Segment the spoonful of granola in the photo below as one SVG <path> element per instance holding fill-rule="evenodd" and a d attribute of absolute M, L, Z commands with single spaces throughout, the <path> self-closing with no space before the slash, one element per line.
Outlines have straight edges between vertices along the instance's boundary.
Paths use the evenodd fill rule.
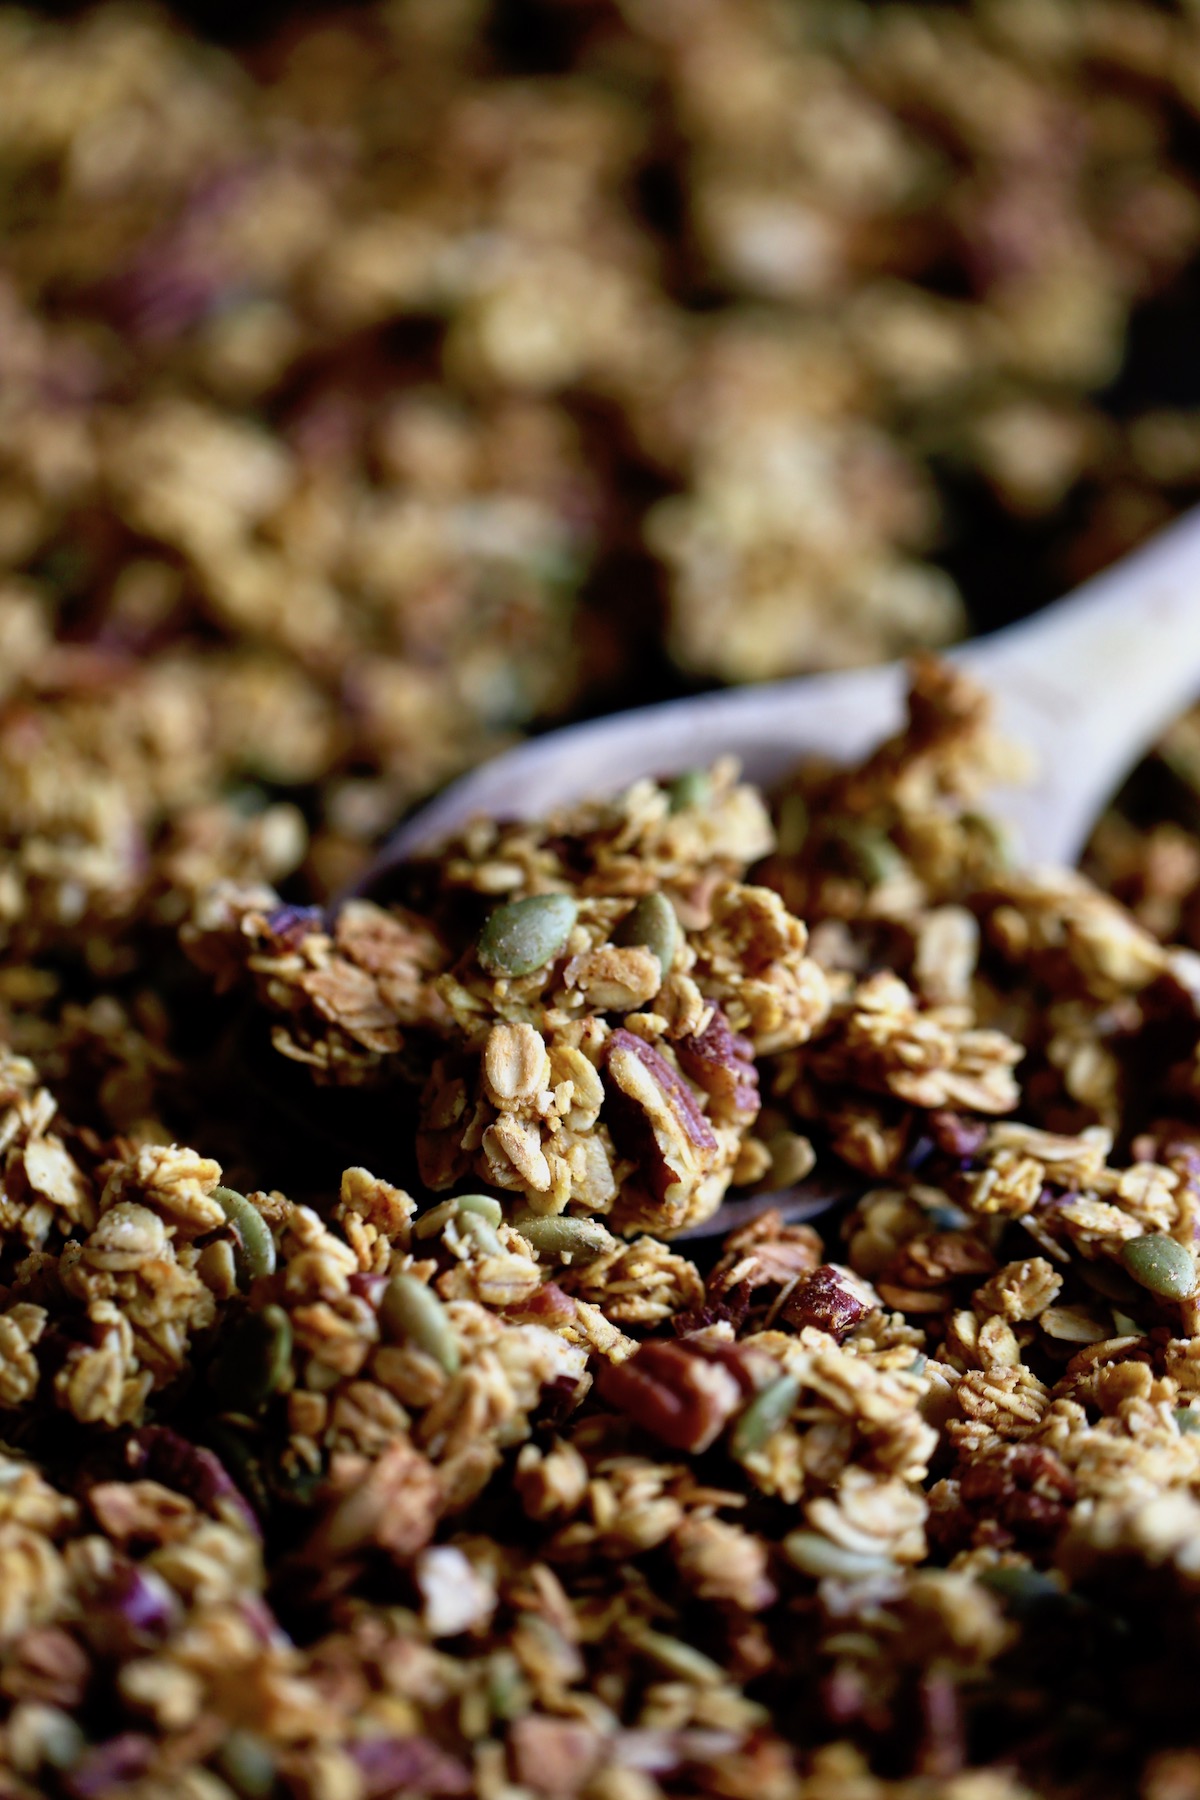
<path fill-rule="evenodd" d="M 481 1280 L 503 1287 L 511 1248 L 569 1268 L 634 1254 L 620 1239 L 722 1233 L 772 1205 L 794 1220 L 823 1210 L 835 1195 L 923 1167 L 962 1164 L 995 1140 L 1022 1099 L 1013 1070 L 1026 1054 L 1039 1061 L 1048 1117 L 1097 1116 L 1116 1055 L 1104 1005 L 1161 982 L 1166 1006 L 1192 1016 L 1200 986 L 1184 952 L 1167 951 L 1079 874 L 1013 864 L 1010 827 L 1040 864 L 1074 859 L 1100 804 L 1156 733 L 1200 685 L 1200 516 L 1193 514 L 1136 555 L 1027 624 L 913 668 L 905 722 L 905 672 L 892 667 L 717 694 L 576 727 L 521 747 L 459 783 L 396 834 L 362 892 L 328 914 L 283 906 L 268 889 L 214 893 L 189 930 L 191 954 L 224 983 L 249 975 L 278 1053 L 326 1085 L 381 1090 L 391 1140 L 415 1144 L 414 1174 Z M 977 676 L 990 688 L 1000 731 L 1032 747 L 1036 773 L 1022 789 Z M 1048 1032 L 1035 994 L 1045 966 L 1070 1003 Z M 1000 826 L 981 811 L 981 795 L 998 782 Z M 1003 1201 L 1031 1211 L 1036 1194 Z M 1032 980 L 1033 1010 L 1017 1009 Z"/>

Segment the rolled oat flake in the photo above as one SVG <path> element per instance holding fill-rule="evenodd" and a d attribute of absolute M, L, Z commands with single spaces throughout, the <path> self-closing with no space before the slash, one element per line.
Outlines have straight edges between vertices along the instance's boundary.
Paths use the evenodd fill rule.
<path fill-rule="evenodd" d="M 1151 1292 L 1169 1299 L 1184 1299 L 1191 1295 L 1196 1283 L 1195 1263 L 1187 1249 L 1175 1240 L 1162 1234 L 1146 1234 L 1125 1242 L 1122 1252 L 1122 1260 L 1127 1271 L 1137 1283 Z"/>
<path fill-rule="evenodd" d="M 485 922 L 477 941 L 477 957 L 483 968 L 493 975 L 516 977 L 530 974 L 543 967 L 561 953 L 576 922 L 578 904 L 568 895 L 556 893 L 532 896 L 506 903 L 494 909 Z"/>

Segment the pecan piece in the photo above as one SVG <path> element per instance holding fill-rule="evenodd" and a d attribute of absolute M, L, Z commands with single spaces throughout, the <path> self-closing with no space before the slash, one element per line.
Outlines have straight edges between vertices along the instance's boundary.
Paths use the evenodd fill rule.
<path fill-rule="evenodd" d="M 679 1039 L 674 1047 L 683 1070 L 709 1095 L 714 1118 L 721 1124 L 749 1124 L 760 1111 L 759 1080 L 752 1041 L 734 1032 L 721 1009 L 714 1006 L 710 1021 L 702 1032 Z"/>
<path fill-rule="evenodd" d="M 724 1354 L 708 1355 L 709 1347 L 685 1342 L 648 1341 L 642 1344 L 632 1357 L 619 1364 L 606 1363 L 599 1374 L 598 1391 L 601 1398 L 671 1448 L 695 1454 L 710 1448 L 728 1421 L 744 1402 L 749 1377 L 743 1378 L 734 1345 L 712 1346 Z"/>
<path fill-rule="evenodd" d="M 782 1310 L 788 1322 L 798 1327 L 811 1326 L 826 1332 L 840 1341 L 879 1304 L 866 1284 L 849 1270 L 833 1264 L 824 1264 L 816 1269 L 795 1287 Z"/>
<path fill-rule="evenodd" d="M 656 1200 L 666 1203 L 683 1199 L 698 1179 L 712 1166 L 718 1151 L 717 1139 L 687 1083 L 657 1049 L 625 1029 L 614 1030 L 607 1046 L 607 1064 L 616 1092 L 610 1089 L 606 1103 L 618 1149 L 637 1161 Z"/>

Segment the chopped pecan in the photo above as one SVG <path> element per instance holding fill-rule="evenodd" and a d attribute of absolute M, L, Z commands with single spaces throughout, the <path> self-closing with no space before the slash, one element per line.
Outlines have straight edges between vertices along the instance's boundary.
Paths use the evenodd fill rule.
<path fill-rule="evenodd" d="M 744 1284 L 750 1289 L 788 1283 L 798 1275 L 815 1269 L 821 1261 L 822 1245 L 818 1234 L 808 1225 L 785 1225 L 779 1212 L 770 1209 L 726 1239 L 726 1252 L 709 1277 L 707 1291 L 710 1303 L 732 1304 L 732 1292 Z"/>
<path fill-rule="evenodd" d="M 417 1736 L 392 1737 L 373 1735 L 349 1742 L 347 1750 L 359 1773 L 364 1800 L 383 1800 L 387 1796 L 415 1790 L 429 1797 L 467 1793 L 472 1785 L 466 1768 L 429 1739 Z"/>
<path fill-rule="evenodd" d="M 710 1167 L 718 1151 L 717 1139 L 687 1083 L 656 1048 L 622 1028 L 612 1033 L 607 1048 L 607 1067 L 614 1080 L 605 1103 L 617 1146 L 640 1164 L 651 1192 L 660 1203 L 682 1198 L 691 1184 Z"/>
<path fill-rule="evenodd" d="M 620 1364 L 608 1363 L 601 1370 L 598 1382 L 599 1396 L 670 1447 L 695 1454 L 708 1449 L 745 1398 L 747 1387 L 734 1345 L 704 1346 L 683 1341 L 672 1342 L 652 1341 L 643 1343 L 631 1358 Z"/>
<path fill-rule="evenodd" d="M 867 1284 L 847 1269 L 830 1263 L 816 1269 L 794 1288 L 783 1308 L 783 1317 L 796 1327 L 811 1326 L 826 1332 L 840 1340 L 874 1309 L 877 1303 Z"/>
<path fill-rule="evenodd" d="M 710 1097 L 714 1118 L 721 1124 L 749 1124 L 760 1111 L 759 1079 L 754 1060 L 754 1047 L 749 1039 L 733 1032 L 725 1015 L 719 1007 L 714 1007 L 710 1021 L 701 1033 L 680 1038 L 674 1046 L 681 1067 Z"/>

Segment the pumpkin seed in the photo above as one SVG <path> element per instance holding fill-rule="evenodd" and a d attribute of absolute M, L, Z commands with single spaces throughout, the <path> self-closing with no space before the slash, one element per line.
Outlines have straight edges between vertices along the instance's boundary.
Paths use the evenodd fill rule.
<path fill-rule="evenodd" d="M 221 1773 L 243 1800 L 258 1800 L 270 1794 L 276 1780 L 276 1766 L 274 1753 L 268 1743 L 256 1733 L 236 1727 L 227 1734 L 218 1754 L 217 1763 Z"/>
<path fill-rule="evenodd" d="M 429 1209 L 416 1220 L 413 1227 L 413 1235 L 423 1240 L 436 1236 L 450 1220 L 468 1214 L 475 1215 L 494 1230 L 503 1220 L 503 1210 L 499 1202 L 489 1195 L 469 1194 L 450 1198 Z"/>
<path fill-rule="evenodd" d="M 1092 1263 L 1080 1264 L 1080 1272 L 1085 1283 L 1108 1300 L 1126 1305 L 1141 1300 L 1138 1286 L 1123 1269 L 1105 1258 Z"/>
<path fill-rule="evenodd" d="M 1146 1234 L 1126 1242 L 1122 1249 L 1122 1260 L 1128 1272 L 1142 1287 L 1164 1298 L 1183 1299 L 1192 1294 L 1196 1283 L 1196 1270 L 1192 1256 L 1186 1248 L 1175 1240 L 1162 1234 Z"/>
<path fill-rule="evenodd" d="M 1194 1409 L 1190 1406 L 1177 1408 L 1175 1412 L 1175 1416 L 1177 1427 L 1181 1434 L 1187 1435 L 1200 1433 L 1200 1409 Z"/>
<path fill-rule="evenodd" d="M 254 1410 L 287 1384 L 290 1377 L 293 1342 L 291 1322 L 286 1312 L 278 1305 L 269 1305 L 258 1311 L 247 1314 L 228 1331 L 212 1371 L 212 1385 L 224 1406 L 244 1411 Z"/>
<path fill-rule="evenodd" d="M 789 1561 L 804 1573 L 816 1578 L 859 1579 L 896 1569 L 895 1563 L 885 1555 L 874 1556 L 847 1550 L 815 1531 L 797 1529 L 784 1539 L 782 1548 Z"/>
<path fill-rule="evenodd" d="M 465 1234 L 470 1237 L 481 1253 L 488 1256 L 499 1256 L 504 1254 L 503 1247 L 492 1224 L 481 1214 L 467 1210 L 460 1210 L 459 1221 Z"/>
<path fill-rule="evenodd" d="M 903 859 L 883 832 L 852 821 L 842 821 L 829 832 L 831 842 L 839 848 L 852 873 L 873 887 L 895 875 L 903 867 Z"/>
<path fill-rule="evenodd" d="M 476 1214 L 486 1220 L 493 1228 L 497 1228 L 503 1220 L 503 1210 L 500 1202 L 491 1196 L 483 1194 L 468 1194 L 455 1197 L 454 1203 L 459 1211 Z"/>
<path fill-rule="evenodd" d="M 459 1341 L 444 1307 L 432 1289 L 412 1275 L 401 1273 L 392 1277 L 384 1294 L 379 1315 L 385 1332 L 394 1342 L 408 1340 L 432 1358 L 449 1376 L 458 1371 L 461 1358 Z"/>
<path fill-rule="evenodd" d="M 762 1389 L 741 1413 L 731 1435 L 730 1450 L 735 1459 L 741 1460 L 757 1451 L 787 1422 L 800 1390 L 800 1384 L 795 1377 L 785 1374 Z"/>
<path fill-rule="evenodd" d="M 599 1220 L 562 1214 L 555 1215 L 539 1214 L 523 1208 L 513 1218 L 513 1225 L 537 1251 L 559 1259 L 589 1260 L 615 1247 L 617 1241 Z"/>
<path fill-rule="evenodd" d="M 698 768 L 684 771 L 664 785 L 669 803 L 669 809 L 672 815 L 691 808 L 705 806 L 711 797 L 711 780 L 707 770 Z"/>
<path fill-rule="evenodd" d="M 1034 1569 L 1016 1566 L 1001 1566 L 980 1570 L 976 1578 L 1002 1598 L 1012 1612 L 1020 1616 L 1048 1603 L 1058 1603 L 1064 1599 L 1063 1590 L 1053 1578 Z"/>
<path fill-rule="evenodd" d="M 786 794 L 779 803 L 776 830 L 777 850 L 784 855 L 796 855 L 802 850 L 808 835 L 810 822 L 808 805 L 800 793 L 793 791 Z"/>
<path fill-rule="evenodd" d="M 477 942 L 477 957 L 483 968 L 493 975 L 515 977 L 531 974 L 553 960 L 564 948 L 577 919 L 577 904 L 569 895 L 552 893 L 532 896 L 503 904 L 493 910 L 484 924 Z"/>
<path fill-rule="evenodd" d="M 611 939 L 617 947 L 645 947 L 655 956 L 665 977 L 673 964 L 681 933 L 674 907 L 665 895 L 655 892 L 642 898 L 621 921 Z"/>
<path fill-rule="evenodd" d="M 239 1288 L 246 1290 L 257 1277 L 273 1274 L 276 1266 L 275 1244 L 269 1227 L 259 1211 L 247 1198 L 235 1190 L 219 1186 L 213 1190 L 213 1197 L 218 1201 L 235 1234 L 234 1259 Z"/>

